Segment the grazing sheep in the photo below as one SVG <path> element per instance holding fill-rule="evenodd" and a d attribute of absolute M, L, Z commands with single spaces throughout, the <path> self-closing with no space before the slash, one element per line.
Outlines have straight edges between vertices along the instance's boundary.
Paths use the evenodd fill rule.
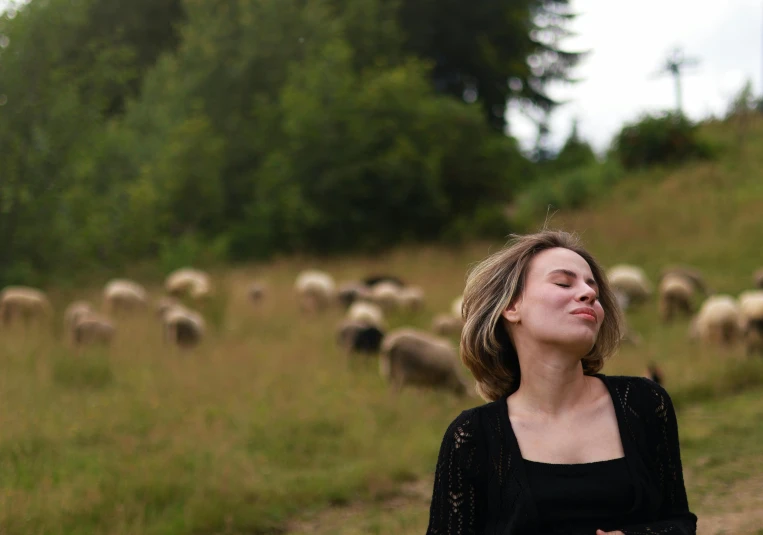
<path fill-rule="evenodd" d="M 740 326 L 745 344 L 746 353 L 750 355 L 754 353 L 758 353 L 763 354 L 763 290 L 744 291 L 739 297 L 740 321 Z"/>
<path fill-rule="evenodd" d="M 206 325 L 203 317 L 198 313 L 183 306 L 173 306 L 166 309 L 162 317 L 164 330 L 164 336 L 165 342 L 174 344 L 182 348 L 189 348 L 198 345 L 202 340 L 206 330 Z"/>
<path fill-rule="evenodd" d="M 732 296 L 723 294 L 709 296 L 704 302 L 692 321 L 689 330 L 690 339 L 697 339 L 704 343 L 720 345 L 729 345 L 736 341 L 739 335 L 739 324 L 740 312 L 738 303 Z"/>
<path fill-rule="evenodd" d="M 666 277 L 670 275 L 678 275 L 691 282 L 695 290 L 704 294 L 708 294 L 710 291 L 706 283 L 702 274 L 696 269 L 688 266 L 680 265 L 672 265 L 666 267 L 661 271 L 660 280 L 661 281 Z"/>
<path fill-rule="evenodd" d="M 308 270 L 300 273 L 297 278 L 294 287 L 298 297 L 300 306 L 303 311 L 312 312 L 324 309 L 330 305 L 336 294 L 336 289 L 334 279 L 329 274 L 322 271 L 314 270 Z"/>
<path fill-rule="evenodd" d="M 663 322 L 670 322 L 677 315 L 681 315 L 690 316 L 693 311 L 692 301 L 695 291 L 695 286 L 690 279 L 686 278 L 683 274 L 673 272 L 668 274 L 661 280 L 658 291 L 659 293 L 659 311 L 660 317 Z"/>
<path fill-rule="evenodd" d="M 763 289 L 763 268 L 762 268 L 758 270 L 753 274 L 753 280 L 755 288 L 759 288 Z"/>
<path fill-rule="evenodd" d="M 88 314 L 94 313 L 95 310 L 88 301 L 78 300 L 80 301 L 75 301 L 68 305 L 64 313 L 64 324 L 66 332 L 73 333 L 74 327 L 78 319 Z"/>
<path fill-rule="evenodd" d="M 467 393 L 468 386 L 461 373 L 459 367 L 457 349 L 447 340 L 416 329 L 404 328 L 392 332 L 385 337 L 382 344 L 380 360 L 380 374 L 398 391 L 406 384 L 436 387 L 451 390 L 461 397 Z"/>
<path fill-rule="evenodd" d="M 456 335 L 460 336 L 465 324 L 464 320 L 460 317 L 453 316 L 452 314 L 439 314 L 433 318 L 431 329 L 435 334 L 443 336 Z"/>
<path fill-rule="evenodd" d="M 460 318 L 464 315 L 462 314 L 463 300 L 463 294 L 453 300 L 451 304 L 451 314 L 456 317 Z"/>
<path fill-rule="evenodd" d="M 363 323 L 374 326 L 378 328 L 383 328 L 384 324 L 384 314 L 381 308 L 376 304 L 363 301 L 357 301 L 351 305 L 347 313 L 347 320 Z"/>
<path fill-rule="evenodd" d="M 337 343 L 349 354 L 356 353 L 375 354 L 379 352 L 384 335 L 383 331 L 377 326 L 358 321 L 346 319 L 339 324 L 337 331 Z"/>
<path fill-rule="evenodd" d="M 338 286 L 337 291 L 337 298 L 340 304 L 345 308 L 349 308 L 355 301 L 362 300 L 371 300 L 370 288 L 361 282 L 357 281 L 345 281 Z"/>
<path fill-rule="evenodd" d="M 413 311 L 418 311 L 422 309 L 424 304 L 424 292 L 422 288 L 418 286 L 406 286 L 398 291 L 397 299 L 398 301 L 398 305 L 402 310 Z"/>
<path fill-rule="evenodd" d="M 108 345 L 111 343 L 115 332 L 115 327 L 106 316 L 94 312 L 90 312 L 77 317 L 73 325 L 71 335 L 73 343 L 78 346 L 95 344 Z"/>
<path fill-rule="evenodd" d="M 181 268 L 169 274 L 165 281 L 165 291 L 170 295 L 176 297 L 189 297 L 195 300 L 203 299 L 209 296 L 211 292 L 211 283 L 210 276 L 204 271 L 193 268 Z"/>
<path fill-rule="evenodd" d="M 382 281 L 371 287 L 371 299 L 386 311 L 395 310 L 399 304 L 399 293 L 401 289 L 397 284 L 387 281 Z"/>
<path fill-rule="evenodd" d="M 104 299 L 104 312 L 109 313 L 132 312 L 146 307 L 148 303 L 148 295 L 145 289 L 139 283 L 124 279 L 115 279 L 108 282 L 105 287 L 103 295 Z"/>
<path fill-rule="evenodd" d="M 378 274 L 365 277 L 362 282 L 366 287 L 372 287 L 380 283 L 387 283 L 392 284 L 400 288 L 404 287 L 405 283 L 402 279 L 398 277 L 393 275 L 383 274 Z"/>
<path fill-rule="evenodd" d="M 607 278 L 613 290 L 618 290 L 624 293 L 628 298 L 628 304 L 636 304 L 647 300 L 653 291 L 652 285 L 645 273 L 640 267 L 622 264 L 610 268 L 607 273 Z"/>
<path fill-rule="evenodd" d="M 10 286 L 3 289 L 0 293 L 0 315 L 3 325 L 9 326 L 17 319 L 21 319 L 25 322 L 36 320 L 49 320 L 52 316 L 52 307 L 46 295 L 41 291 L 34 288 L 22 286 Z"/>
<path fill-rule="evenodd" d="M 158 315 L 161 318 L 167 310 L 171 308 L 171 307 L 182 306 L 181 301 L 176 298 L 169 296 L 161 296 L 155 303 L 155 308 Z"/>
<path fill-rule="evenodd" d="M 256 304 L 263 301 L 268 292 L 268 288 L 266 284 L 262 282 L 256 281 L 249 285 L 247 292 L 247 296 L 251 302 Z"/>

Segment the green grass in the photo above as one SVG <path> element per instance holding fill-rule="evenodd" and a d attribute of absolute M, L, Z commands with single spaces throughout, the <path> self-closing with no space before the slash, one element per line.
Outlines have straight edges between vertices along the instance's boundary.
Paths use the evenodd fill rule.
<path fill-rule="evenodd" d="M 155 316 L 120 321 L 112 349 L 73 353 L 63 341 L 60 316 L 68 301 L 83 297 L 99 304 L 100 280 L 81 288 L 48 288 L 59 315 L 52 333 L 0 331 L 0 534 L 151 534 L 188 535 L 282 533 L 299 519 L 336 513 L 339 519 L 326 533 L 420 533 L 426 524 L 426 489 L 445 427 L 460 410 L 481 402 L 429 391 L 405 390 L 398 398 L 383 384 L 373 359 L 349 364 L 334 342 L 334 329 L 342 314 L 337 309 L 318 316 L 301 315 L 291 292 L 295 276 L 304 267 L 324 268 L 342 280 L 380 271 L 396 273 L 425 288 L 428 303 L 420 313 L 389 318 L 390 327 L 405 325 L 424 327 L 462 291 L 467 267 L 498 248 L 500 243 L 474 243 L 455 250 L 436 247 L 403 248 L 383 255 L 327 259 L 289 258 L 262 265 L 221 268 L 212 273 L 219 293 L 206 307 L 211 329 L 203 346 L 191 352 L 171 351 L 162 344 L 160 327 Z M 703 271 L 716 291 L 736 293 L 750 286 L 752 270 L 762 265 L 763 153 L 736 149 L 719 161 L 626 177 L 584 211 L 557 214 L 552 224 L 580 231 L 595 255 L 608 265 L 618 262 L 638 262 L 654 277 L 666 263 L 690 263 Z M 645 337 L 642 346 L 625 346 L 603 371 L 612 374 L 641 374 L 649 360 L 659 361 L 667 376 L 667 388 L 678 404 L 690 495 L 700 513 L 716 511 L 713 504 L 739 503 L 738 489 L 761 472 L 761 406 L 763 359 L 746 358 L 739 346 L 728 351 L 688 343 L 686 318 L 666 327 L 658 322 L 655 301 L 629 313 L 629 323 Z M 253 306 L 244 295 L 248 282 L 264 279 L 271 289 L 261 306 Z M 417 499 L 397 496 L 416 481 L 424 482 Z M 704 134 L 724 140 L 726 125 L 711 125 Z M 763 128 L 759 123 L 751 133 L 750 146 L 763 142 Z M 161 293 L 155 281 L 144 280 L 153 296 Z"/>

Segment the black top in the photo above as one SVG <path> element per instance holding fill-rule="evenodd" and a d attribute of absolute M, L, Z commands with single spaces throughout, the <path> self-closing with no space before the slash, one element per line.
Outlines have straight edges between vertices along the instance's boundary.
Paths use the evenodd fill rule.
<path fill-rule="evenodd" d="M 428 535 L 445 534 L 457 535 L 468 534 L 535 535 L 539 533 L 541 518 L 531 491 L 527 473 L 508 414 L 507 395 L 493 402 L 464 411 L 453 421 L 444 435 L 436 467 L 428 530 Z M 668 393 L 653 381 L 639 377 L 612 377 L 596 374 L 606 385 L 613 400 L 626 462 L 633 486 L 634 498 L 626 516 L 615 521 L 613 527 L 629 535 L 696 535 L 696 516 L 689 510 L 683 478 L 676 418 L 674 409 Z M 586 530 L 584 535 L 594 535 Z"/>
<path fill-rule="evenodd" d="M 633 504 L 635 495 L 633 486 L 625 457 L 617 459 L 579 464 L 553 464 L 523 460 L 529 484 L 529 490 L 538 512 L 539 530 L 544 534 L 565 533 L 569 528 L 594 534 L 598 528 L 610 532 L 615 529 L 618 522 L 627 515 Z"/>

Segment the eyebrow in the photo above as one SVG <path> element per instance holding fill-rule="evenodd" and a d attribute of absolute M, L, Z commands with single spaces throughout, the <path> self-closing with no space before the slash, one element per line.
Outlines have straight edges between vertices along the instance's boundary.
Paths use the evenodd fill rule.
<path fill-rule="evenodd" d="M 548 275 L 563 274 L 572 278 L 577 278 L 576 273 L 570 270 L 561 268 L 560 269 L 556 269 L 550 272 Z M 590 285 L 594 286 L 598 288 L 598 283 L 592 278 L 588 278 L 585 282 Z"/>

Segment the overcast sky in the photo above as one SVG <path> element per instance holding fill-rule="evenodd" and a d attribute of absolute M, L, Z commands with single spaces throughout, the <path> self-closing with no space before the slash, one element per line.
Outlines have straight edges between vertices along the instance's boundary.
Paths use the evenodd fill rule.
<path fill-rule="evenodd" d="M 643 0 L 627 2 L 620 0 L 571 0 L 572 7 L 579 16 L 570 26 L 578 35 L 567 40 L 564 47 L 569 50 L 590 50 L 590 56 L 573 71 L 581 82 L 572 86 L 553 88 L 551 95 L 570 102 L 555 112 L 552 119 L 552 144 L 558 147 L 569 134 L 572 117 L 578 117 L 580 133 L 599 150 L 605 147 L 622 124 L 635 118 L 643 112 L 674 108 L 675 93 L 672 77 L 651 79 L 673 46 L 681 46 L 687 56 L 697 58 L 701 63 L 682 78 L 684 111 L 690 118 L 699 119 L 713 113 L 722 113 L 748 77 L 752 81 L 755 94 L 760 95 L 763 66 L 763 0 Z M 537 130 L 534 125 L 512 110 L 510 116 L 512 133 L 520 139 L 525 147 L 533 146 Z"/>

